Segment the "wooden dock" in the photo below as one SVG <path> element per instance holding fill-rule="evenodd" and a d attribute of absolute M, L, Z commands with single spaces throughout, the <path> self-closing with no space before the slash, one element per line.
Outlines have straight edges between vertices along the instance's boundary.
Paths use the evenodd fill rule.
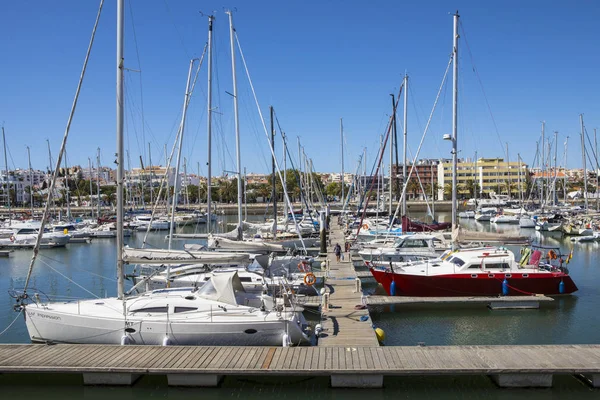
<path fill-rule="evenodd" d="M 550 387 L 555 374 L 568 375 L 583 374 L 589 377 L 590 385 L 600 388 L 600 345 L 500 346 L 365 347 L 361 346 L 329 347 L 233 347 L 72 345 L 0 345 L 0 374 L 46 373 L 83 374 L 83 384 L 130 385 L 143 375 L 166 375 L 170 386 L 217 386 L 224 376 L 239 376 L 270 377 L 274 375 L 303 376 L 329 376 L 332 387 L 382 387 L 385 377 L 420 375 L 454 376 L 461 375 L 488 375 L 501 387 Z"/>
<path fill-rule="evenodd" d="M 333 251 L 335 244 L 339 243 L 343 250 L 345 241 L 342 230 L 332 220 L 330 227 L 330 245 L 328 249 L 327 257 L 329 261 L 329 265 L 325 278 L 326 290 L 329 297 L 329 305 L 327 309 L 322 309 L 322 324 L 323 330 L 319 337 L 318 343 L 319 347 L 369 346 L 378 347 L 379 343 L 374 331 L 368 309 L 357 309 L 355 305 L 360 305 L 362 301 L 362 290 L 357 290 L 356 279 L 357 278 L 349 253 L 345 253 L 345 261 L 337 262 Z"/>
<path fill-rule="evenodd" d="M 555 299 L 545 296 L 523 296 L 489 297 L 480 296 L 470 297 L 421 297 L 399 296 L 390 296 L 371 295 L 367 296 L 363 296 L 361 300 L 356 302 L 354 306 L 356 308 L 361 305 L 368 306 L 376 306 L 397 305 L 401 306 L 420 305 L 436 306 L 447 305 L 481 305 L 486 306 L 492 309 L 536 309 L 540 307 L 540 303 L 552 303 Z M 320 299 L 315 296 L 308 296 L 299 301 L 302 306 L 312 308 L 318 308 L 321 303 Z"/>

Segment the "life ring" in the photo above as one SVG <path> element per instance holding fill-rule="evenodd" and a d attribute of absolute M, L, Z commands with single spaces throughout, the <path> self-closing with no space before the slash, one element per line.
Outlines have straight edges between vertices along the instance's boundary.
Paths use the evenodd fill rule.
<path fill-rule="evenodd" d="M 314 274 L 311 272 L 310 272 L 306 274 L 304 278 L 304 283 L 309 286 L 313 286 L 316 282 L 316 278 Z"/>
<path fill-rule="evenodd" d="M 303 272 L 307 272 L 308 271 L 308 267 L 309 263 L 307 261 L 303 260 L 299 262 L 297 266 L 299 271 Z"/>
<path fill-rule="evenodd" d="M 362 228 L 366 230 L 367 229 L 369 228 L 367 224 L 363 224 L 362 227 Z"/>
<path fill-rule="evenodd" d="M 547 254 L 548 259 L 552 259 L 553 260 L 557 259 L 557 255 L 555 251 L 553 250 L 549 250 Z"/>
<path fill-rule="evenodd" d="M 15 241 L 16 240 L 14 235 L 11 235 L 10 237 L 10 241 L 14 243 Z"/>

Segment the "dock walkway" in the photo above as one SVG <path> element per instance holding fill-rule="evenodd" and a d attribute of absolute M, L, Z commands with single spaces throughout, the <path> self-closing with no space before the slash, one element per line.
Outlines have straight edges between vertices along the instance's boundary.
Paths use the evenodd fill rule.
<path fill-rule="evenodd" d="M 326 289 L 329 295 L 329 305 L 328 310 L 323 310 L 323 330 L 318 341 L 318 347 L 351 346 L 379 346 L 372 324 L 368 309 L 356 308 L 362 304 L 362 292 L 356 290 L 356 274 L 348 253 L 344 253 L 346 259 L 338 263 L 333 251 L 335 244 L 339 243 L 343 251 L 345 242 L 342 230 L 332 217 L 330 228 L 330 245 L 328 249 L 327 257 L 329 261 L 329 268 L 325 277 Z"/>
<path fill-rule="evenodd" d="M 550 387 L 553 374 L 586 374 L 593 387 L 600 387 L 600 345 L 451 346 L 377 347 L 350 346 L 340 347 L 217 347 L 171 346 L 65 345 L 0 345 L 0 374 L 51 373 L 82 374 L 84 384 L 130 385 L 142 375 L 167 375 L 168 385 L 183 386 L 217 386 L 223 376 L 329 376 L 332 387 L 382 387 L 385 376 L 435 375 L 442 376 L 471 375 L 489 375 L 500 386 L 512 387 L 523 386 Z"/>

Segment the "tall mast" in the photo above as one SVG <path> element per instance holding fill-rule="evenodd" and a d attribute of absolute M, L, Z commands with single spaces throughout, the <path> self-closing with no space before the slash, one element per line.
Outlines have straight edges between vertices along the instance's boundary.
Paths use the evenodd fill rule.
<path fill-rule="evenodd" d="M 34 208 L 33 199 L 34 201 L 33 192 L 33 171 L 31 165 L 30 150 L 29 146 L 27 146 L 28 160 L 29 173 L 30 189 L 29 193 L 30 197 L 29 201 L 30 201 L 31 214 L 31 218 L 33 218 Z"/>
<path fill-rule="evenodd" d="M 558 135 L 558 131 L 555 131 L 554 146 L 554 164 L 553 183 L 552 188 L 553 196 L 552 203 L 555 207 L 556 205 L 557 196 L 556 193 L 557 170 L 557 159 Z"/>
<path fill-rule="evenodd" d="M 124 117 L 123 65 L 124 61 L 124 0 L 117 0 L 117 41 L 116 64 L 117 69 L 116 100 L 116 133 L 117 138 L 116 142 L 117 168 L 117 241 L 116 245 L 117 249 L 117 270 L 118 292 L 118 298 L 123 299 L 124 295 L 123 247 L 124 243 L 123 228 L 124 219 L 123 204 L 124 155 L 123 153 L 124 145 L 123 137 Z"/>
<path fill-rule="evenodd" d="M 408 93 L 408 76 L 409 75 L 405 74 L 404 81 L 404 98 L 403 131 L 403 181 L 405 185 L 404 179 L 405 180 L 407 176 L 407 115 Z M 406 195 L 403 197 L 402 212 L 405 216 L 407 212 Z M 395 119 L 395 113 L 394 116 Z"/>
<path fill-rule="evenodd" d="M 100 215 L 100 206 L 101 208 L 100 201 L 100 182 L 99 178 L 100 168 L 100 149 L 98 146 L 97 153 L 97 159 L 96 174 L 97 194 L 97 216 L 99 219 Z"/>
<path fill-rule="evenodd" d="M 598 191 L 599 182 L 598 171 L 599 170 L 598 165 L 598 153 L 597 134 L 597 130 L 598 129 L 594 128 L 594 145 L 595 165 L 596 187 L 596 211 L 600 210 L 600 199 Z"/>
<path fill-rule="evenodd" d="M 244 211 L 244 221 L 247 221 L 247 178 L 246 167 L 244 167 Z"/>
<path fill-rule="evenodd" d="M 458 37 L 459 39 L 458 31 L 459 17 L 458 12 L 454 16 L 453 43 L 453 105 L 452 128 L 452 208 L 452 226 L 453 232 L 456 227 L 457 221 L 457 139 L 458 106 Z"/>
<path fill-rule="evenodd" d="M 506 142 L 506 153 L 507 173 L 507 190 L 509 201 L 511 198 L 511 189 L 512 183 L 511 178 L 510 167 L 509 150 L 508 146 L 508 142 Z"/>
<path fill-rule="evenodd" d="M 53 164 L 49 139 L 46 139 L 48 151 L 49 161 L 49 173 L 52 174 L 52 168 Z M 51 193 L 51 197 L 52 201 L 54 215 L 56 215 L 55 204 L 54 197 L 54 193 Z"/>
<path fill-rule="evenodd" d="M 271 177 L 272 183 L 272 193 L 273 213 L 274 217 L 273 228 L 273 238 L 276 238 L 277 232 L 277 203 L 276 190 L 275 159 L 274 155 L 275 143 L 274 115 L 273 106 L 270 106 L 270 117 L 271 139 L 271 147 L 273 148 L 272 167 L 272 173 Z"/>
<path fill-rule="evenodd" d="M 569 136 L 567 136 L 565 140 L 564 161 L 563 176 L 564 174 L 563 189 L 563 200 L 566 204 L 567 198 L 567 176 L 566 172 L 567 166 L 567 156 L 568 142 Z"/>
<path fill-rule="evenodd" d="M 298 153 L 298 180 L 300 191 L 300 209 L 304 208 L 303 207 L 304 201 L 304 197 L 302 185 L 302 157 L 300 139 L 298 135 L 297 137 Z M 295 210 L 291 210 L 292 214 Z"/>
<path fill-rule="evenodd" d="M 395 97 L 394 93 L 390 94 L 392 102 L 392 130 L 390 152 L 390 166 L 389 199 L 389 211 L 390 217 L 393 216 L 393 192 L 395 180 L 393 156 L 395 146 L 397 149 L 396 136 L 396 116 Z"/>
<path fill-rule="evenodd" d="M 94 215 L 93 196 L 93 192 L 92 173 L 92 166 L 91 159 L 92 158 L 88 157 L 89 178 L 90 196 L 90 207 L 91 217 L 93 220 Z"/>
<path fill-rule="evenodd" d="M 541 145 L 540 147 L 541 151 L 541 156 L 542 166 L 541 170 L 542 174 L 541 195 L 540 201 L 542 210 L 543 210 L 544 204 L 545 195 L 544 191 L 545 179 L 545 121 L 542 121 Z"/>
<path fill-rule="evenodd" d="M 587 177 L 586 157 L 585 150 L 585 136 L 584 129 L 583 114 L 580 114 L 581 134 L 582 156 L 583 171 L 584 185 L 584 209 L 587 214 L 588 208 L 588 200 Z"/>
<path fill-rule="evenodd" d="M 68 178 L 69 174 L 66 153 L 65 154 L 64 162 L 65 176 L 65 180 L 66 192 L 65 190 L 66 195 L 67 211 L 67 219 L 69 220 L 71 219 L 70 202 L 70 197 L 69 180 Z"/>
<path fill-rule="evenodd" d="M 213 63 L 212 56 L 212 34 L 214 17 L 211 14 L 208 18 L 208 70 L 207 107 L 207 165 L 207 232 L 210 233 L 212 225 L 212 207 L 211 174 L 212 176 L 211 167 L 211 156 L 212 150 L 211 146 L 212 126 L 212 67 Z"/>
<path fill-rule="evenodd" d="M 171 250 L 173 232 L 175 223 L 175 214 L 178 201 L 178 197 L 180 186 L 180 175 L 179 177 L 180 170 L 182 146 L 188 105 L 189 104 L 191 77 L 195 60 L 195 59 L 190 60 L 183 105 L 182 116 L 179 129 L 179 143 L 176 164 L 174 188 L 171 212 L 171 217 L 169 231 L 168 249 Z M 167 283 L 170 275 L 170 267 L 167 270 Z"/>
<path fill-rule="evenodd" d="M 149 176 L 150 196 L 150 202 L 153 206 L 153 175 L 153 171 L 151 155 L 151 144 L 149 141 L 148 145 L 149 163 L 148 168 L 149 172 Z"/>
<path fill-rule="evenodd" d="M 285 139 L 285 132 L 281 131 L 282 139 L 283 161 L 284 170 L 283 173 L 283 186 L 287 191 L 287 158 L 286 149 L 287 147 Z M 287 224 L 288 213 L 287 208 L 287 200 L 286 202 L 284 198 L 283 201 L 284 209 L 283 213 L 284 217 L 284 221 L 286 221 L 286 226 Z"/>
<path fill-rule="evenodd" d="M 517 160 L 518 166 L 518 186 L 519 198 L 521 206 L 522 208 L 524 205 L 523 196 L 523 192 L 521 186 L 521 160 L 520 153 L 518 153 L 517 156 L 518 156 Z"/>
<path fill-rule="evenodd" d="M 11 206 L 10 191 L 10 184 L 9 175 L 8 164 L 7 155 L 6 144 L 5 131 L 3 126 L 2 128 L 3 142 L 4 149 L 5 167 L 6 189 L 8 194 L 7 197 L 8 202 L 9 220 L 9 225 L 11 224 L 12 216 Z"/>
<path fill-rule="evenodd" d="M 242 201 L 241 162 L 240 136 L 239 129 L 238 95 L 237 94 L 237 80 L 236 73 L 234 37 L 235 33 L 235 29 L 233 23 L 232 11 L 226 11 L 229 16 L 230 28 L 230 45 L 231 49 L 232 71 L 233 90 L 234 108 L 234 121 L 236 137 L 236 147 L 237 169 L 237 190 L 238 212 L 238 239 L 241 239 L 242 233 Z"/>
<path fill-rule="evenodd" d="M 184 156 L 183 165 L 184 172 L 185 192 L 186 199 L 185 201 L 186 206 L 189 206 L 189 196 L 187 171 L 187 160 Z"/>
<path fill-rule="evenodd" d="M 344 200 L 344 145 L 343 124 L 343 120 L 344 119 L 340 118 L 340 126 L 341 148 L 341 195 L 342 203 Z"/>

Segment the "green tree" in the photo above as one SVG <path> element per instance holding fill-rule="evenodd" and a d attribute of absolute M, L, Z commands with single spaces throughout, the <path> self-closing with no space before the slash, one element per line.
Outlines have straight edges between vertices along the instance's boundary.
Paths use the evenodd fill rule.
<path fill-rule="evenodd" d="M 340 182 L 331 182 L 333 183 L 329 183 L 325 189 L 325 192 L 327 196 L 333 197 L 337 197 L 341 196 L 341 192 L 342 186 Z"/>

